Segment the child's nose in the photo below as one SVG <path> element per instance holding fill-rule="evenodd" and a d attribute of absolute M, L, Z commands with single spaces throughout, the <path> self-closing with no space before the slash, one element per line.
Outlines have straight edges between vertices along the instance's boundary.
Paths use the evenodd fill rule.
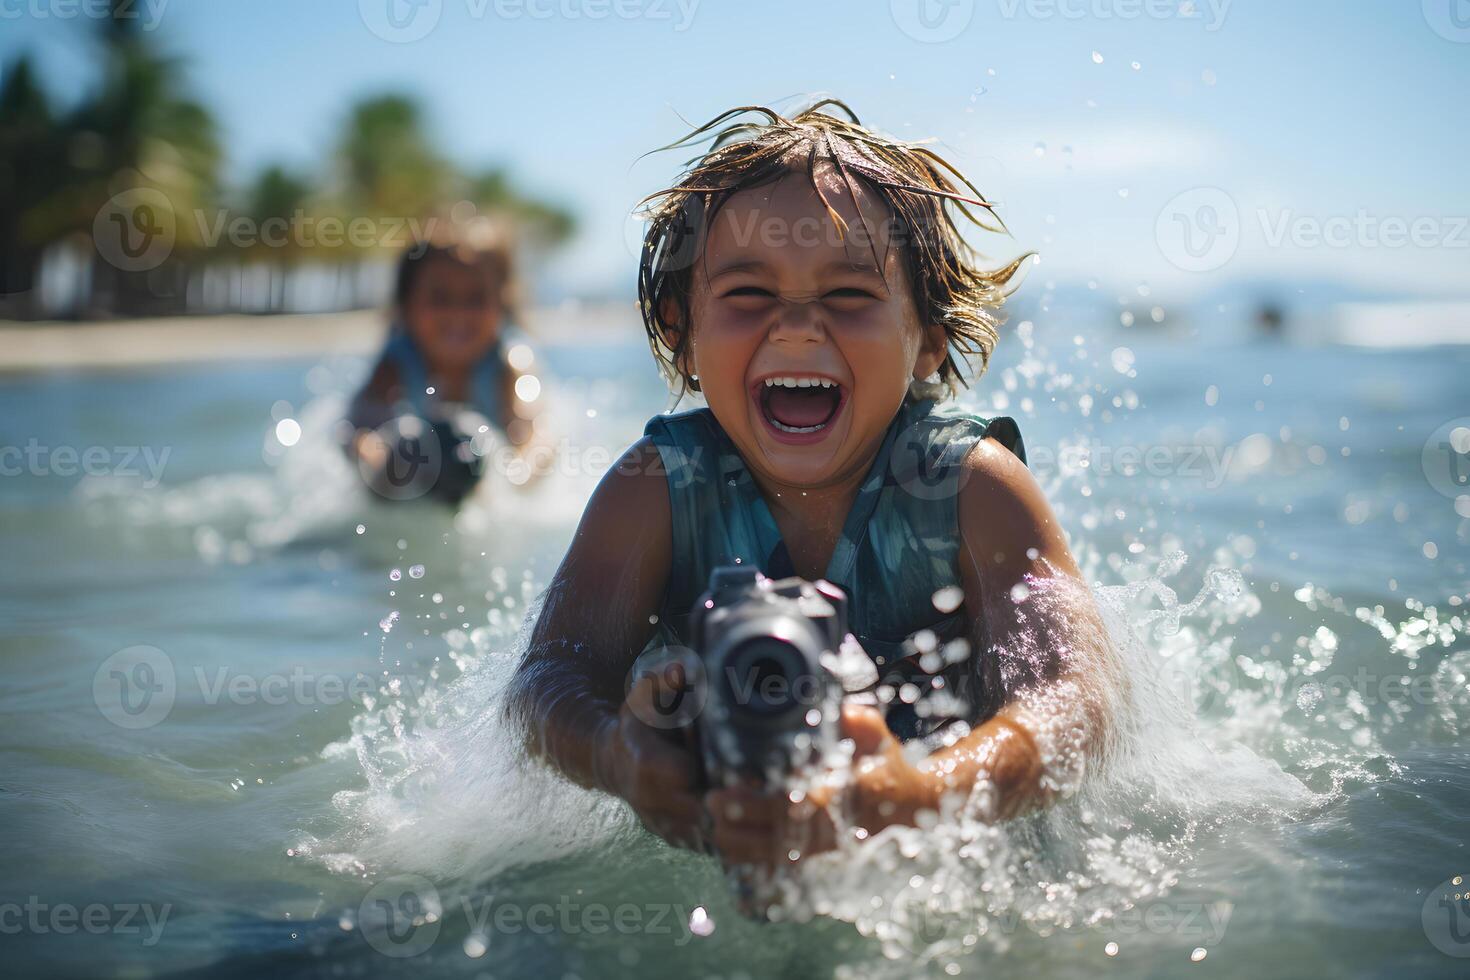
<path fill-rule="evenodd" d="M 825 325 L 822 318 L 821 304 L 816 300 L 803 302 L 786 301 L 781 303 L 776 315 L 776 320 L 768 335 L 772 341 L 791 343 L 820 342 L 825 339 Z"/>

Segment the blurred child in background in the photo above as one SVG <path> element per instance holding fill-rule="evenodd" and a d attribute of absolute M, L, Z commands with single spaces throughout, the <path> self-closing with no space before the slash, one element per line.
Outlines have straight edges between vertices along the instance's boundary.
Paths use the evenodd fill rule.
<path fill-rule="evenodd" d="M 390 499 L 408 499 L 426 494 L 455 505 L 474 489 L 491 459 L 505 458 L 495 450 L 502 439 L 521 454 L 531 445 L 539 383 L 521 381 L 530 362 L 529 348 L 517 345 L 514 358 L 504 339 L 506 327 L 517 320 L 512 249 L 505 236 L 484 223 L 462 226 L 446 222 L 402 254 L 397 270 L 388 340 L 369 377 L 347 412 L 352 431 L 347 449 L 374 490 Z"/>

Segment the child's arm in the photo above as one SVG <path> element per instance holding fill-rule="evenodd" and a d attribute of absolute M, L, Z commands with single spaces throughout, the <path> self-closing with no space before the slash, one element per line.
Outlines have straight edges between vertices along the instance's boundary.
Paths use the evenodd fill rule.
<path fill-rule="evenodd" d="M 1107 745 L 1110 725 L 1109 694 L 1114 689 L 1114 658 L 1089 589 L 1082 581 L 1060 525 L 1031 473 L 1015 456 L 989 439 L 982 441 L 971 453 L 958 507 L 963 548 L 960 563 L 966 606 L 972 613 L 972 655 L 979 670 L 972 672 L 1000 710 L 955 744 L 930 756 L 917 768 L 937 781 L 939 793 L 968 793 L 980 777 L 989 779 L 994 793 L 987 803 L 992 818 L 1005 819 L 1049 802 L 1058 790 L 1074 787 L 1088 764 L 1100 757 Z"/>
<path fill-rule="evenodd" d="M 990 784 L 984 810 L 991 819 L 1006 819 L 1049 801 L 1059 787 L 1075 784 L 1086 765 L 1104 750 L 1109 728 L 1108 697 L 1112 658 L 1094 603 L 1076 568 L 1062 532 L 1038 485 L 1024 465 L 1002 446 L 986 439 L 971 453 L 960 492 L 961 578 L 972 625 L 972 678 L 984 688 L 962 692 L 999 708 L 971 732 L 913 766 L 875 708 L 849 705 L 843 712 L 843 734 L 855 742 L 854 768 L 837 786 L 820 788 L 795 806 L 782 797 L 761 796 L 744 789 L 719 790 L 710 795 L 714 842 L 728 862 L 782 863 L 795 840 L 804 854 L 832 847 L 832 826 L 824 809 L 836 796 L 849 819 L 872 834 L 891 824 L 916 824 L 919 811 L 937 811 L 945 795 L 967 795 L 983 777 Z"/>
<path fill-rule="evenodd" d="M 381 471 L 391 453 L 391 449 L 375 431 L 394 416 L 389 392 L 398 384 L 398 373 L 391 360 L 384 355 L 375 365 L 367 380 L 351 400 L 347 412 L 347 420 L 353 430 L 344 448 L 351 460 L 364 462 L 372 473 Z"/>
<path fill-rule="evenodd" d="M 633 446 L 605 476 L 589 502 L 567 554 L 549 586 L 525 655 L 513 679 L 506 710 L 523 728 L 528 750 L 582 786 L 604 790 L 626 799 L 650 829 L 675 843 L 696 844 L 703 807 L 692 789 L 696 774 L 691 755 L 645 721 L 657 719 L 654 701 L 682 688 L 682 677 L 644 677 L 624 699 L 624 685 L 629 669 L 651 634 L 668 578 L 671 555 L 669 505 L 664 471 L 656 449 L 646 439 Z"/>

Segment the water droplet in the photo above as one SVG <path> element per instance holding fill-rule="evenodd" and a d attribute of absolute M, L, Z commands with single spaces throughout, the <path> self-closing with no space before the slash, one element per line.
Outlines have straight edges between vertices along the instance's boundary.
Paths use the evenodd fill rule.
<path fill-rule="evenodd" d="M 1045 155 L 1047 148 L 1046 144 L 1043 142 L 1037 142 L 1032 149 L 1036 157 L 1041 157 Z"/>
<path fill-rule="evenodd" d="M 1116 956 L 1119 951 L 1119 946 L 1117 942 L 1110 941 L 1105 945 L 1104 950 L 1105 954 L 1110 957 Z"/>
<path fill-rule="evenodd" d="M 690 916 L 689 927 L 691 933 L 703 937 L 711 935 L 715 929 L 715 924 L 702 905 L 694 909 Z"/>
<path fill-rule="evenodd" d="M 296 445 L 302 434 L 301 425 L 295 420 L 289 417 L 279 420 L 275 427 L 275 437 L 282 446 L 289 447 Z"/>
<path fill-rule="evenodd" d="M 931 598 L 932 603 L 937 610 L 945 614 L 953 613 L 962 605 L 964 598 L 963 590 L 957 586 L 948 586 L 935 592 Z"/>
<path fill-rule="evenodd" d="M 1104 60 L 1104 56 L 1098 51 L 1094 50 L 1091 55 L 1092 61 L 1096 64 L 1102 64 Z"/>
<path fill-rule="evenodd" d="M 392 611 L 379 622 L 379 627 L 385 634 L 390 633 L 399 618 L 399 611 Z"/>
<path fill-rule="evenodd" d="M 366 530 L 366 526 L 363 524 L 358 524 L 355 529 L 357 534 L 360 535 L 364 534 Z"/>
<path fill-rule="evenodd" d="M 425 573 L 425 566 L 421 564 L 414 564 L 409 569 L 409 574 L 411 578 L 418 579 L 422 578 Z"/>
<path fill-rule="evenodd" d="M 463 941 L 463 949 L 466 956 L 475 959 L 484 956 L 488 949 L 488 938 L 478 933 L 472 933 Z"/>
<path fill-rule="evenodd" d="M 394 568 L 390 571 L 389 576 L 390 580 L 396 582 L 401 580 L 402 576 L 401 570 L 397 568 Z"/>
<path fill-rule="evenodd" d="M 1207 950 L 1202 947 L 1196 947 L 1191 953 L 1190 958 L 1192 962 L 1199 962 L 1204 960 L 1207 955 Z"/>

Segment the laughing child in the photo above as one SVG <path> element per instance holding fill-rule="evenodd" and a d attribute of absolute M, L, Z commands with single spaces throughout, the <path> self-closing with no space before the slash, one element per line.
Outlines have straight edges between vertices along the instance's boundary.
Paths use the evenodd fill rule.
<path fill-rule="evenodd" d="M 1016 423 L 939 410 L 936 402 L 964 384 L 971 357 L 984 369 L 997 338 L 998 310 L 1022 259 L 989 272 L 962 238 L 960 222 L 1000 232 L 979 192 L 934 151 L 865 129 L 846 106 L 830 99 L 788 119 L 766 108 L 732 109 L 676 145 L 712 137 L 709 149 L 672 188 L 651 197 L 639 278 L 642 315 L 654 354 L 673 386 L 701 393 L 708 407 L 654 419 L 596 489 L 545 599 L 508 702 L 532 753 L 576 782 L 623 797 L 651 831 L 678 845 L 717 851 L 727 863 L 773 866 L 917 819 L 958 799 L 987 819 L 1006 819 L 1071 791 L 1109 743 L 1107 644 L 1061 528 L 1028 469 Z M 700 790 L 695 756 L 659 727 L 655 703 L 679 693 L 685 678 L 675 664 L 624 686 L 639 652 L 660 644 L 686 644 L 687 614 L 714 568 L 739 561 L 774 577 L 824 578 L 847 590 L 851 630 L 890 684 L 943 690 L 965 707 L 947 718 L 921 717 L 900 697 L 886 714 L 874 705 L 847 705 L 841 721 L 855 760 L 804 795 L 743 786 Z M 915 656 L 938 647 L 961 657 Z"/>
<path fill-rule="evenodd" d="M 351 435 L 346 447 L 373 488 L 395 500 L 427 493 L 453 504 L 472 490 L 484 463 L 472 450 L 483 446 L 490 431 L 523 455 L 533 439 L 535 405 L 521 395 L 521 370 L 512 364 L 503 340 L 507 323 L 515 320 L 513 251 L 504 235 L 484 223 L 458 224 L 447 221 L 435 225 L 433 234 L 409 247 L 399 259 L 394 288 L 392 318 L 388 339 L 366 383 L 352 401 L 348 413 Z M 414 423 L 414 430 L 433 428 L 441 457 L 425 468 L 422 448 L 405 449 L 393 443 L 406 418 Z"/>

